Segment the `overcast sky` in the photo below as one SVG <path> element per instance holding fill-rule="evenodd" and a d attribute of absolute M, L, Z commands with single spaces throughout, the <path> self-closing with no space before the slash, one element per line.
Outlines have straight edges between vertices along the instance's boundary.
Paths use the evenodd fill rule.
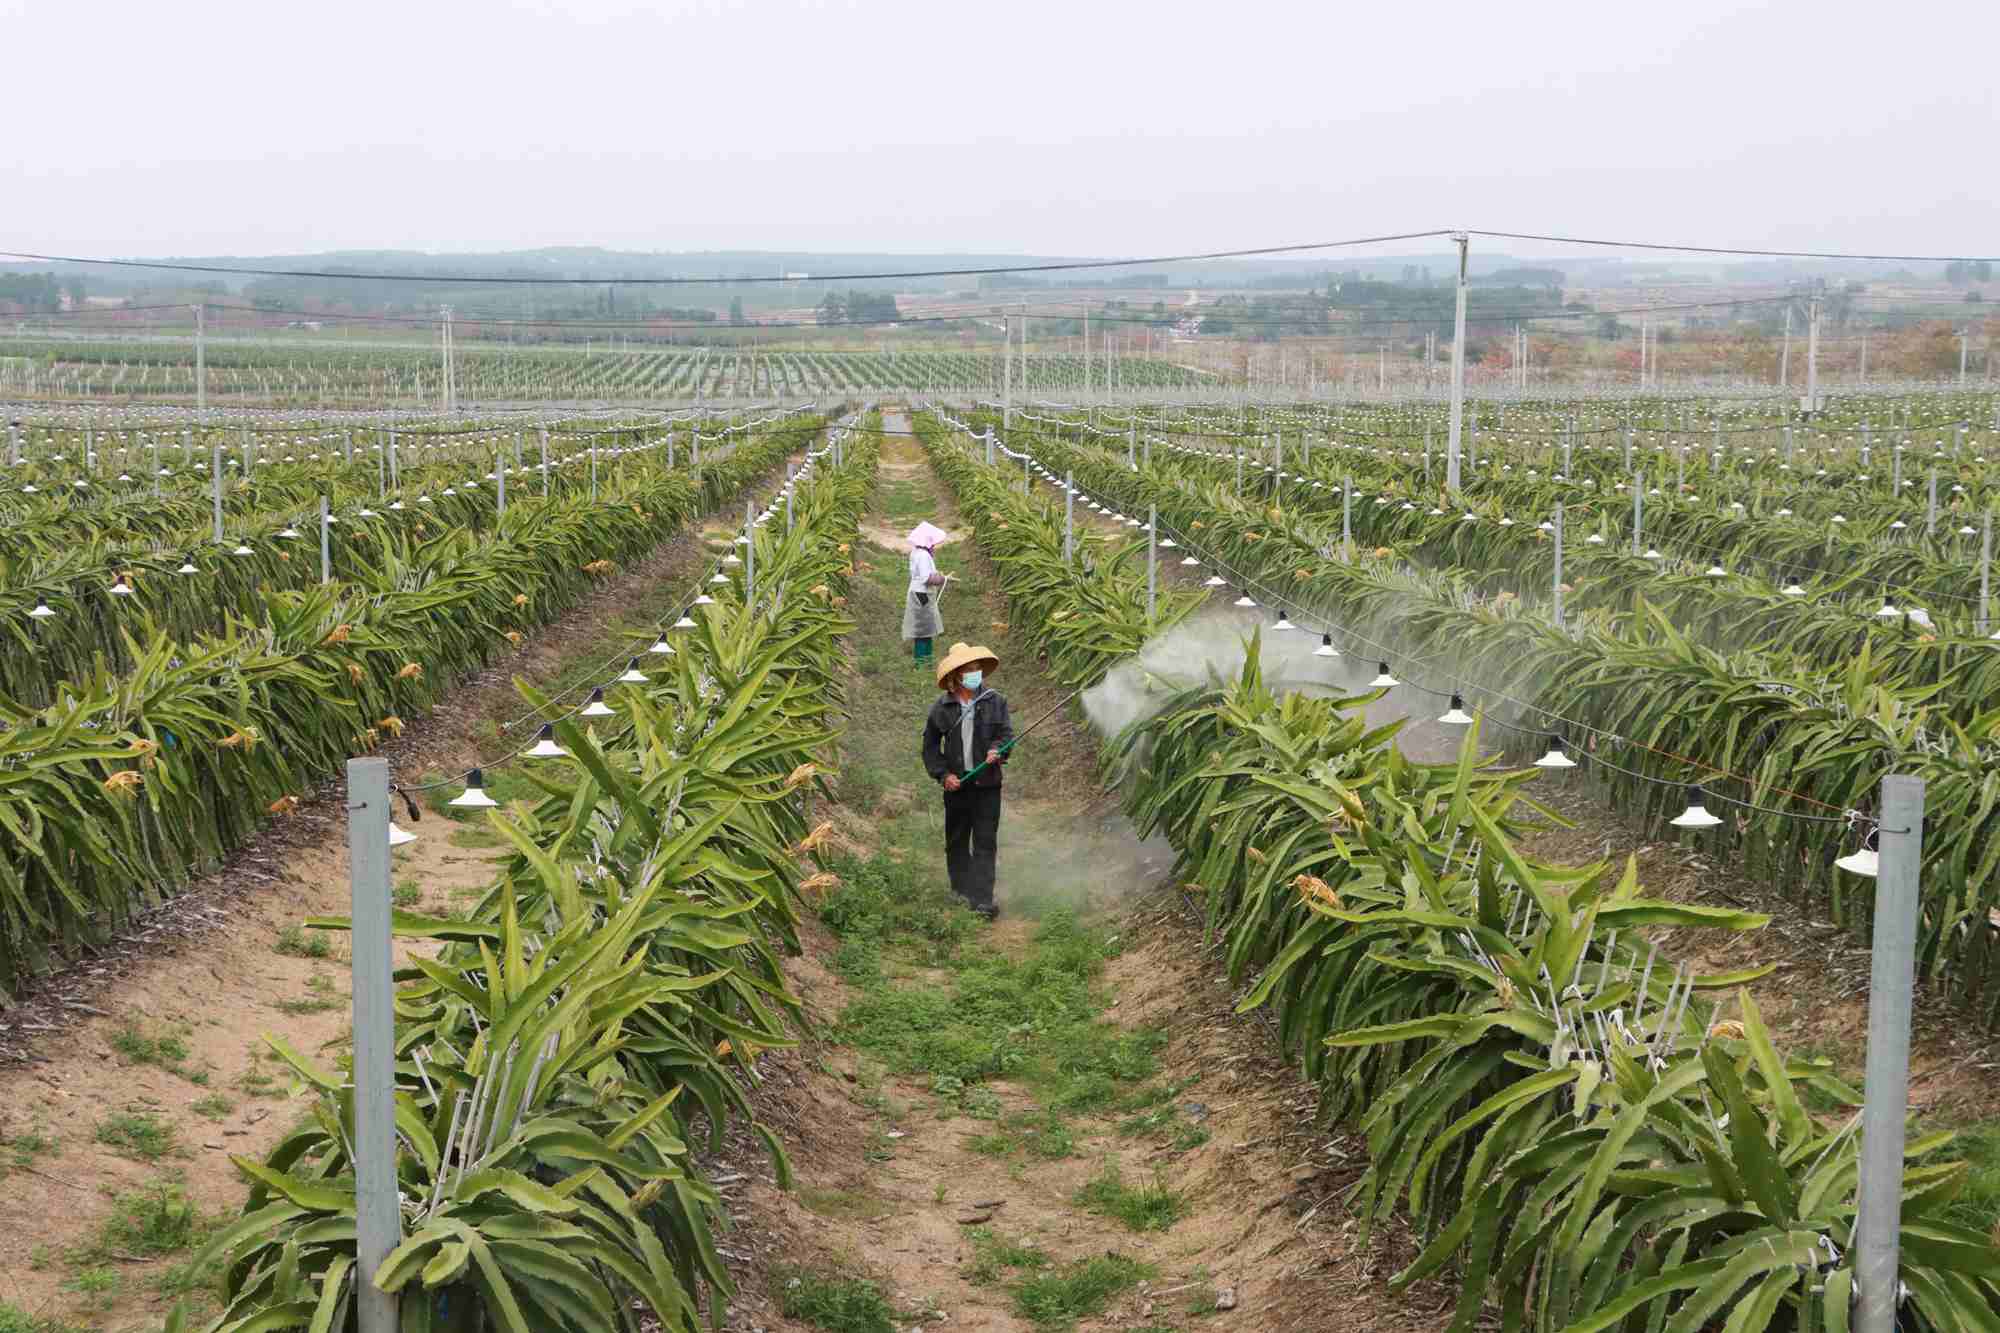
<path fill-rule="evenodd" d="M 0 248 L 82 255 L 263 254 L 359 247 L 465 251 L 576 243 L 650 250 L 733 249 L 1145 255 L 1460 226 L 1760 247 L 2000 254 L 1999 9 L 1988 0 L 1878 4 L 1679 0 L 1674 3 L 1344 4 L 1326 0 L 1112 3 L 1101 0 L 665 0 L 645 5 L 599 0 L 345 0 L 327 5 L 0 0 Z"/>

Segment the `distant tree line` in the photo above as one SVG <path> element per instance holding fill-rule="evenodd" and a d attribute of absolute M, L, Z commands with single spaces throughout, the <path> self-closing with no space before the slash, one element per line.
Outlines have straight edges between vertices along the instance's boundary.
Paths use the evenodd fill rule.
<path fill-rule="evenodd" d="M 836 325 L 846 323 L 892 322 L 902 318 L 893 293 L 850 290 L 843 292 L 829 291 L 816 309 L 816 321 L 821 325 Z"/>
<path fill-rule="evenodd" d="M 0 305 L 18 306 L 26 313 L 51 313 L 61 310 L 63 297 L 66 293 L 74 306 L 81 306 L 84 299 L 84 280 L 80 277 L 61 279 L 52 273 L 0 274 Z"/>

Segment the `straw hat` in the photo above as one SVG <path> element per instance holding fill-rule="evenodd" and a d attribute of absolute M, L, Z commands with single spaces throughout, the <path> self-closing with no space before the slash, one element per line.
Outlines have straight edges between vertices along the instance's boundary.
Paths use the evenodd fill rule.
<path fill-rule="evenodd" d="M 943 688 L 948 678 L 960 669 L 978 664 L 984 664 L 982 669 L 989 674 L 999 668 L 999 659 L 987 647 L 957 642 L 939 661 L 936 668 L 936 681 L 939 688 Z"/>

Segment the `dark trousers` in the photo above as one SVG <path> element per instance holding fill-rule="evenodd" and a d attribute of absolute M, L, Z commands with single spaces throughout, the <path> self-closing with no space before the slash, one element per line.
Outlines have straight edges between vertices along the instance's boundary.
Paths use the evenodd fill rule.
<path fill-rule="evenodd" d="M 998 826 L 1001 810 L 1001 787 L 972 787 L 943 794 L 946 862 L 952 891 L 976 910 L 991 909 L 994 904 Z"/>

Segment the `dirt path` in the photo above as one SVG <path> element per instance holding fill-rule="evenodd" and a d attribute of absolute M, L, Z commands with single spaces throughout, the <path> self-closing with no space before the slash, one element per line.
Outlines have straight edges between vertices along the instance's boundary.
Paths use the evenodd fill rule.
<path fill-rule="evenodd" d="M 177 1295 L 201 1299 L 202 1281 L 180 1266 L 208 1228 L 240 1207 L 244 1188 L 228 1157 L 260 1157 L 298 1122 L 287 1071 L 263 1043 L 269 1032 L 329 1065 L 345 1058 L 351 1009 L 344 938 L 298 929 L 307 916 L 345 914 L 349 896 L 342 784 L 334 781 L 223 867 L 148 917 L 105 953 L 52 978 L 32 1000 L 0 1017 L 0 1306 L 52 1321 L 38 1329 L 156 1329 Z M 461 689 L 385 749 L 400 775 L 459 773 L 505 746 L 498 727 L 524 711 L 515 678 L 562 685 L 600 666 L 612 651 L 686 595 L 686 582 L 730 536 L 726 523 L 679 534 Z M 393 857 L 397 906 L 442 915 L 461 911 L 490 883 L 498 853 L 489 834 L 446 818 L 435 805 Z M 508 781 L 496 772 L 488 784 L 504 800 Z"/>
<path fill-rule="evenodd" d="M 935 1322 L 966 1330 L 1187 1329 L 1213 1317 L 1246 1329 L 1323 1326 L 1329 1300 L 1341 1301 L 1343 1328 L 1421 1329 L 1441 1325 L 1438 1295 L 1386 1296 L 1374 1275 L 1404 1244 L 1395 1236 L 1358 1255 L 1333 1194 L 1359 1174 L 1360 1147 L 1312 1128 L 1315 1093 L 1278 1060 L 1261 1023 L 1233 1016 L 1233 999 L 1169 883 L 1170 849 L 1139 840 L 1095 779 L 1095 737 L 1062 714 L 1034 733 L 1009 767 L 1000 845 L 1000 923 L 988 928 L 954 907 L 944 891 L 939 806 L 917 764 L 916 730 L 933 689 L 898 637 L 905 557 L 892 540 L 922 517 L 957 532 L 957 515 L 913 440 L 890 436 L 850 598 L 857 620 L 837 804 L 830 810 L 844 880 L 791 970 L 818 1028 L 803 1050 L 765 1058 L 759 1112 L 787 1137 L 798 1187 L 780 1192 L 748 1144 L 733 1147 L 724 1165 L 743 1176 L 730 1241 L 743 1283 L 729 1329 L 908 1328 Z M 987 643 L 1002 660 L 994 679 L 1022 720 L 1063 696 L 1036 667 L 1032 643 L 1008 628 L 993 576 L 967 543 L 942 547 L 939 565 L 959 577 L 941 645 L 962 637 Z M 837 1298 L 871 1305 L 883 1322 L 815 1323 L 809 1310 Z M 1090 969 L 1073 994 L 1054 979 L 1082 950 Z M 1056 993 L 1087 997 L 1088 1014 L 1057 1014 Z"/>

